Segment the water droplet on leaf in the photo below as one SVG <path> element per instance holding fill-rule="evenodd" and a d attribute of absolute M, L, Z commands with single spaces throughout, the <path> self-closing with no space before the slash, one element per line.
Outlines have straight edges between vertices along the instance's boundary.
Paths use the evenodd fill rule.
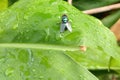
<path fill-rule="evenodd" d="M 28 16 L 26 14 L 24 17 L 25 20 L 28 20 Z"/>
<path fill-rule="evenodd" d="M 0 29 L 0 33 L 3 33 L 5 31 L 2 29 Z"/>
<path fill-rule="evenodd" d="M 5 75 L 8 76 L 12 75 L 13 71 L 14 73 L 14 68 L 10 67 L 7 69 L 6 68 Z"/>
<path fill-rule="evenodd" d="M 44 77 L 45 76 L 40 76 L 39 79 L 43 79 Z"/>
<path fill-rule="evenodd" d="M 31 70 L 34 72 L 37 70 L 33 69 Z"/>
<path fill-rule="evenodd" d="M 20 33 L 22 36 L 24 32 L 21 31 Z"/>
<path fill-rule="evenodd" d="M 32 49 L 28 49 L 29 59 L 29 64 L 33 64 L 32 63 L 34 60 L 33 54 L 31 50 Z"/>
<path fill-rule="evenodd" d="M 27 37 L 25 38 L 28 40 L 31 38 Z"/>
<path fill-rule="evenodd" d="M 15 24 L 13 27 L 14 31 L 16 28 L 17 30 L 18 24 Z"/>
<path fill-rule="evenodd" d="M 80 80 L 85 80 L 83 76 L 82 75 L 78 76 L 80 77 Z"/>
<path fill-rule="evenodd" d="M 29 32 L 29 30 L 26 30 L 26 32 Z"/>

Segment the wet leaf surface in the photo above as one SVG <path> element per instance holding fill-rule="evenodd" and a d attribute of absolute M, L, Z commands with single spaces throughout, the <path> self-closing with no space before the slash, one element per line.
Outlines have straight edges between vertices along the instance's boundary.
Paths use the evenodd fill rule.
<path fill-rule="evenodd" d="M 103 24 L 97 19 L 93 17 L 84 14 L 67 3 L 62 1 L 63 0 L 20 0 L 20 1 L 16 3 L 7 10 L 6 11 L 1 13 L 0 16 L 0 71 L 0 76 L 2 80 L 19 80 L 34 80 L 32 79 L 39 80 L 89 80 L 89 79 L 93 80 L 97 80 L 97 78 L 93 76 L 90 72 L 85 69 L 85 67 L 89 69 L 107 69 L 109 64 L 109 61 L 111 56 L 117 61 L 119 60 L 120 56 L 116 49 L 118 47 L 115 40 L 115 36 L 113 34 L 110 30 L 103 26 Z M 61 25 L 57 24 L 61 22 L 61 17 L 64 13 L 67 15 L 72 26 L 72 32 L 66 31 L 62 33 L 60 33 L 60 26 Z M 87 50 L 83 52 L 80 48 L 80 46 L 85 46 Z"/>

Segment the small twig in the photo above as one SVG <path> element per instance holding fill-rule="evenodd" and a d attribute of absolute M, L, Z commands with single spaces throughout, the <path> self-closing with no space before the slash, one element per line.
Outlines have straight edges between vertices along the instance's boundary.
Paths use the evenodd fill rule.
<path fill-rule="evenodd" d="M 72 0 L 68 0 L 68 2 L 71 6 L 72 4 Z"/>
<path fill-rule="evenodd" d="M 115 35 L 118 41 L 120 41 L 120 18 L 111 28 L 111 30 Z"/>
<path fill-rule="evenodd" d="M 119 9 L 120 7 L 120 3 L 115 4 L 111 5 L 98 8 L 87 10 L 83 11 L 84 13 L 89 14 L 94 14 L 102 12 L 111 11 L 109 10 Z"/>

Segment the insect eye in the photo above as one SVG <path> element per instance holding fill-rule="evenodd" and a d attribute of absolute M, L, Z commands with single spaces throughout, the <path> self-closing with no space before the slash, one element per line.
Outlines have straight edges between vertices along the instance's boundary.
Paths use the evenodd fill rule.
<path fill-rule="evenodd" d="M 67 18 L 63 18 L 63 22 L 67 22 L 69 20 Z"/>

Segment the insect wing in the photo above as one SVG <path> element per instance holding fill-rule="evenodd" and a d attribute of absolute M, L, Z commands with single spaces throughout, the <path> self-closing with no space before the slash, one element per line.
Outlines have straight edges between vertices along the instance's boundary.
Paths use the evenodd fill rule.
<path fill-rule="evenodd" d="M 64 32 L 65 30 L 66 25 L 62 23 L 61 22 L 60 31 L 60 32 Z"/>
<path fill-rule="evenodd" d="M 70 23 L 66 23 L 66 26 L 69 31 L 72 32 L 72 29 Z"/>

